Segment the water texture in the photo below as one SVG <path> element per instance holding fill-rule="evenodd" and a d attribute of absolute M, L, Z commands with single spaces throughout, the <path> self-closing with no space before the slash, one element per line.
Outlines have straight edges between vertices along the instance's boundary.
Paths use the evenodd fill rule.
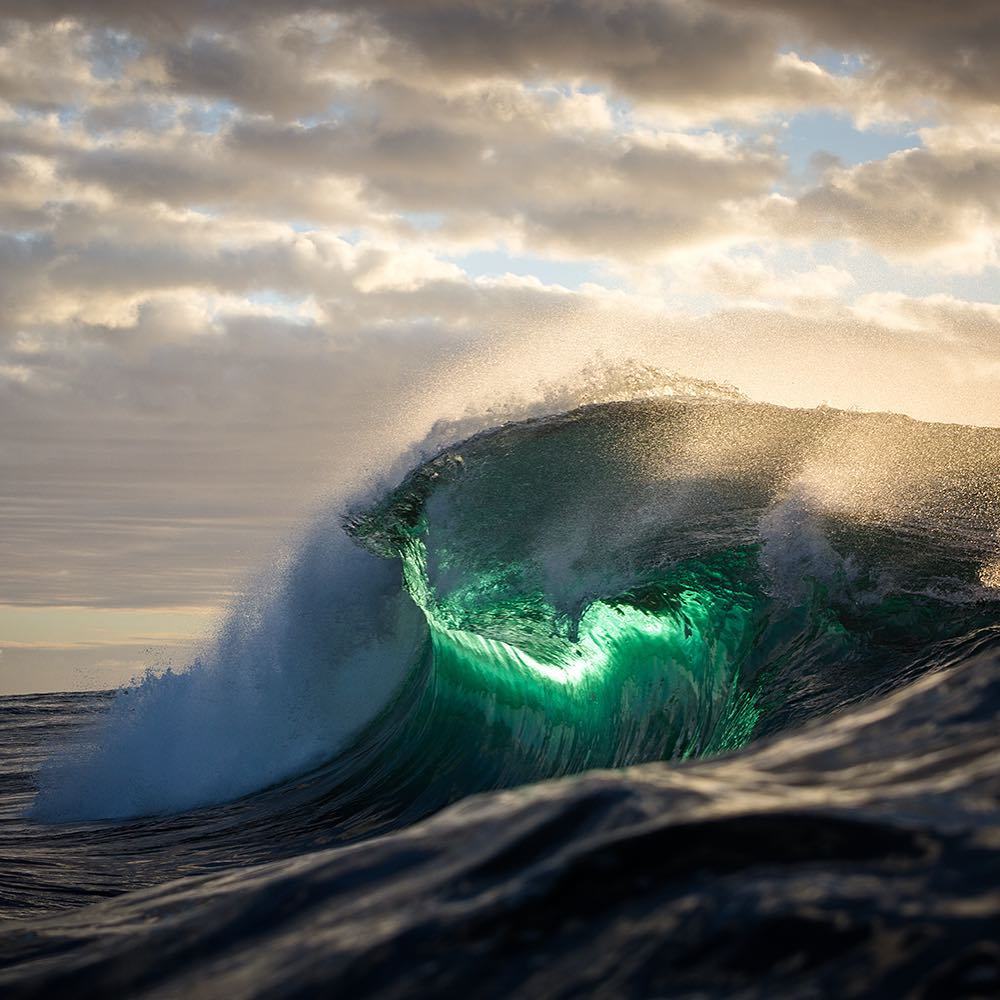
<path fill-rule="evenodd" d="M 6 995 L 316 995 L 527 995 L 994 995 L 1000 982 L 1000 430 L 920 423 L 895 415 L 784 409 L 686 385 L 684 393 L 593 405 L 483 431 L 427 457 L 395 487 L 317 521 L 277 586 L 249 600 L 189 672 L 147 677 L 121 692 L 0 699 L 0 986 Z"/>

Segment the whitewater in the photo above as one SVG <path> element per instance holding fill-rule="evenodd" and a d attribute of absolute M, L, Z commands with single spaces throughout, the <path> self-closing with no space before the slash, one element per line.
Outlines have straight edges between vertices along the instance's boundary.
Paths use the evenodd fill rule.
<path fill-rule="evenodd" d="M 0 987 L 6 996 L 341 995 L 523 996 L 634 995 L 992 995 L 1000 981 L 1000 429 L 919 422 L 903 415 L 769 405 L 708 382 L 634 371 L 593 391 L 548 394 L 543 403 L 444 424 L 316 518 L 287 559 L 244 598 L 187 670 L 148 674 L 120 691 L 0 698 Z"/>

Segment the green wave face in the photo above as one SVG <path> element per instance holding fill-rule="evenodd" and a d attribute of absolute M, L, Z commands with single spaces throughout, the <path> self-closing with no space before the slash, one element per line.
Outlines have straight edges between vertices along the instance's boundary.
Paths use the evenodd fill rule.
<path fill-rule="evenodd" d="M 942 521 L 940 508 L 928 507 L 936 528 L 932 545 L 920 527 L 914 484 L 898 483 L 908 499 L 894 515 L 889 493 L 873 509 L 824 505 L 802 492 L 802 472 L 821 455 L 841 477 L 848 457 L 836 444 L 864 430 L 888 456 L 907 427 L 864 425 L 864 415 L 790 411 L 753 405 L 645 402 L 592 407 L 557 419 L 504 428 L 447 451 L 414 473 L 379 505 L 349 522 L 349 530 L 367 547 L 401 562 L 404 586 L 427 620 L 426 648 L 403 693 L 362 737 L 356 754 L 369 761 L 375 783 L 420 812 L 473 791 L 523 783 L 597 767 L 619 767 L 651 760 L 674 760 L 738 749 L 754 737 L 814 718 L 944 664 L 953 647 L 1000 620 L 996 595 L 976 586 L 1000 517 L 975 448 L 955 448 L 948 435 L 923 450 L 920 483 L 946 475 L 960 523 Z"/>
<path fill-rule="evenodd" d="M 735 552 L 707 564 L 689 564 L 636 592 L 590 602 L 571 626 L 538 592 L 481 606 L 480 621 L 472 622 L 446 600 L 435 601 L 428 586 L 422 544 L 416 541 L 403 558 L 410 593 L 418 594 L 429 624 L 437 686 L 457 702 L 470 701 L 476 717 L 488 703 L 487 718 L 499 728 L 501 753 L 526 750 L 537 773 L 557 774 L 588 767 L 620 766 L 654 758 L 680 757 L 738 747 L 748 740 L 759 715 L 753 697 L 740 686 L 741 669 L 749 662 L 760 623 L 760 595 L 749 592 L 741 581 L 748 554 Z M 524 641 L 528 625 L 538 641 Z M 499 637 L 519 633 L 520 643 Z M 531 725 L 513 725 L 530 716 Z M 476 582 L 489 591 L 491 580 Z"/>

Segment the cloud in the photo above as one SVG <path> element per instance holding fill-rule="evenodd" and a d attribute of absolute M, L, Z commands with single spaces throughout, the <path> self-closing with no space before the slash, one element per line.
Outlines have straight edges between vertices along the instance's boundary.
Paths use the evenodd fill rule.
<path fill-rule="evenodd" d="M 874 4 L 858 0 L 841 0 L 837 3 L 815 0 L 726 0 L 720 4 L 731 11 L 739 9 L 753 16 L 765 11 L 784 14 L 815 44 L 854 53 L 862 53 L 868 58 L 866 72 L 872 84 L 871 98 L 922 104 L 937 101 L 990 111 L 1000 99 L 1000 64 L 995 56 L 1000 47 L 1000 7 L 992 0 L 954 0 L 948 4 L 929 0 L 898 0 Z"/>
<path fill-rule="evenodd" d="M 403 0 L 345 0 L 323 3 L 180 3 L 161 13 L 137 9 L 132 4 L 72 2 L 6 2 L 7 15 L 37 22 L 69 17 L 98 28 L 110 25 L 130 31 L 144 43 L 145 53 L 162 67 L 163 83 L 179 92 L 223 98 L 247 108 L 281 116 L 319 111 L 334 93 L 336 79 L 349 75 L 369 81 L 392 77 L 447 87 L 473 80 L 577 80 L 608 87 L 625 96 L 671 108 L 686 116 L 714 117 L 752 113 L 760 103 L 795 107 L 838 97 L 844 83 L 814 64 L 780 51 L 780 24 L 773 16 L 751 16 L 697 0 L 556 0 L 547 3 L 438 0 L 417 4 Z"/>
<path fill-rule="evenodd" d="M 387 56 L 412 66 L 414 71 L 443 82 L 480 78 L 571 79 L 606 86 L 624 96 L 675 109 L 685 115 L 715 117 L 743 114 L 760 97 L 772 105 L 799 106 L 835 96 L 839 83 L 815 65 L 778 53 L 778 26 L 766 17 L 746 17 L 707 3 L 636 0 L 533 3 L 435 2 L 418 5 L 392 0 L 377 0 L 373 3 L 342 2 L 340 9 L 354 9 L 386 39 Z"/>
<path fill-rule="evenodd" d="M 920 297 L 915 297 L 896 292 L 877 292 L 862 296 L 852 305 L 852 312 L 860 318 L 891 329 L 925 334 L 939 343 L 972 344 L 992 350 L 995 355 L 1000 339 L 1000 303 L 966 301 L 943 293 Z"/>
<path fill-rule="evenodd" d="M 644 116 L 643 105 L 672 109 L 678 121 L 740 113 L 735 104 L 769 115 L 792 108 L 832 105 L 863 111 L 866 93 L 879 105 L 886 101 L 885 66 L 904 42 L 923 52 L 941 18 L 923 5 L 894 41 L 879 13 L 870 29 L 856 29 L 821 6 L 636 0 L 504 4 L 467 0 L 344 2 L 332 4 L 181 4 L 165 19 L 112 4 L 13 5 L 7 48 L 14 104 L 43 93 L 41 78 L 73 114 L 69 120 L 11 118 L 0 136 L 7 193 L 0 205 L 11 223 L 31 228 L 83 201 L 165 205 L 333 227 L 364 226 L 404 234 L 411 214 L 438 214 L 435 239 L 457 245 L 505 244 L 551 254 L 632 260 L 738 243 L 769 227 L 777 237 L 858 241 L 895 260 L 940 262 L 955 270 L 978 270 L 995 262 L 997 142 L 971 122 L 964 129 L 976 142 L 960 145 L 956 129 L 924 129 L 924 147 L 853 167 L 830 164 L 819 184 L 799 195 L 780 191 L 785 162 L 772 143 L 730 131 L 684 131 Z M 885 56 L 838 77 L 787 50 L 795 38 L 817 46 L 842 41 L 885 50 Z M 968 4 L 938 41 L 942 47 L 972 42 L 993 23 L 983 5 Z M 45 71 L 54 61 L 66 78 Z"/>
<path fill-rule="evenodd" d="M 12 21 L 0 25 L 0 100 L 38 110 L 54 110 L 85 97 L 92 89 L 94 84 L 87 35 L 80 25 L 70 22 L 60 22 L 53 25 L 38 26 Z"/>
<path fill-rule="evenodd" d="M 843 77 L 789 52 L 834 50 L 864 56 L 854 75 L 864 79 L 871 103 L 943 101 L 981 109 L 995 103 L 1000 93 L 1000 73 L 994 57 L 1000 41 L 1000 15 L 992 0 L 960 0 L 944 5 L 926 0 L 872 4 L 851 0 L 833 4 L 820 0 L 533 0 L 349 0 L 258 2 L 191 0 L 171 4 L 169 10 L 95 0 L 6 0 L 0 7 L 7 17 L 32 24 L 81 23 L 97 33 L 124 30 L 143 43 L 144 55 L 161 65 L 163 83 L 180 91 L 222 97 L 254 110 L 283 115 L 315 111 L 330 94 L 331 79 L 349 72 L 370 80 L 393 75 L 449 86 L 473 79 L 580 80 L 608 88 L 631 99 L 671 106 L 688 114 L 738 115 L 761 101 L 782 109 L 855 99 Z"/>
<path fill-rule="evenodd" d="M 51 122 L 12 123 L 0 133 L 0 148 L 7 150 L 6 171 L 15 182 L 0 198 L 0 211 L 26 226 L 61 228 L 96 212 L 107 222 L 128 206 L 154 205 L 154 223 L 165 206 L 320 225 L 405 230 L 405 213 L 439 213 L 441 238 L 493 244 L 498 238 L 555 252 L 588 256 L 638 257 L 727 238 L 747 212 L 746 203 L 762 197 L 781 174 L 781 160 L 770 146 L 660 130 L 613 128 L 602 101 L 576 95 L 536 94 L 516 85 L 467 93 L 458 98 L 417 93 L 395 84 L 369 90 L 350 119 L 308 125 L 249 119 L 212 134 L 194 134 L 180 126 L 160 132 L 97 139 L 77 129 L 54 134 Z"/>
<path fill-rule="evenodd" d="M 977 272 L 997 263 L 1000 232 L 1000 143 L 997 136 L 978 130 L 945 128 L 923 130 L 924 147 L 897 152 L 883 159 L 846 167 L 835 164 L 827 168 L 820 183 L 796 198 L 775 197 L 764 211 L 780 235 L 803 239 L 849 239 L 870 247 L 891 259 L 926 263 L 953 270 Z"/>
<path fill-rule="evenodd" d="M 682 263 L 678 269 L 672 290 L 692 294 L 705 293 L 720 296 L 729 303 L 747 306 L 782 305 L 790 309 L 816 311 L 828 303 L 836 302 L 846 290 L 854 284 L 854 278 L 848 271 L 828 264 L 822 264 L 808 270 L 781 273 L 769 265 L 762 255 L 748 253 L 732 254 L 704 255 L 694 263 Z"/>

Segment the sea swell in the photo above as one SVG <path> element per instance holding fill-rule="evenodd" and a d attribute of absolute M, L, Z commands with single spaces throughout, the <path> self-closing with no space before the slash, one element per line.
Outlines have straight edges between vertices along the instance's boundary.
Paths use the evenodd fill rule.
<path fill-rule="evenodd" d="M 622 990 L 676 993 L 708 976 L 718 989 L 745 988 L 755 963 L 768 968 L 768 937 L 788 933 L 800 957 L 774 980 L 785 990 L 817 970 L 847 996 L 858 983 L 990 981 L 1000 967 L 981 932 L 1000 910 L 994 891 L 975 893 L 974 866 L 996 880 L 1000 601 L 995 573 L 1000 535 L 1000 431 L 920 423 L 895 415 L 783 409 L 692 386 L 509 423 L 446 443 L 391 488 L 317 521 L 276 586 L 234 615 L 212 651 L 185 673 L 149 677 L 116 695 L 97 717 L 82 703 L 7 699 L 0 708 L 13 719 L 35 717 L 39 747 L 64 717 L 75 736 L 35 774 L 11 774 L 9 802 L 30 803 L 30 820 L 5 814 L 0 857 L 17 876 L 1 897 L 9 916 L 37 916 L 30 933 L 10 925 L 0 939 L 13 966 L 9 986 L 71 992 L 85 968 L 96 989 L 151 983 L 183 988 L 169 964 L 136 962 L 127 939 L 111 940 L 101 928 L 166 913 L 186 969 L 237 993 L 298 993 L 329 981 L 348 991 L 402 995 L 407 984 L 383 964 L 389 951 L 419 966 L 419 988 L 442 995 L 474 983 L 476 954 L 494 971 L 488 994 L 572 995 L 609 976 Z M 274 952 L 259 961 L 259 983 L 226 969 L 247 942 L 220 929 L 197 960 L 188 955 L 226 906 L 267 907 L 259 925 Z M 296 899 L 304 901 L 311 966 L 285 991 L 277 978 Z M 142 891 L 88 910 L 89 926 L 43 914 L 128 890 Z M 504 969 L 506 957 L 537 953 L 541 968 Z M 609 972 L 598 954 L 570 966 L 600 939 L 616 966 Z M 937 895 L 938 909 L 914 902 L 923 890 Z M 891 943 L 900 960 L 874 968 Z M 135 936 L 156 950 L 159 930 Z M 143 888 L 186 874 L 174 888 Z"/>
<path fill-rule="evenodd" d="M 329 517 L 315 525 L 274 596 L 229 621 L 211 658 L 185 673 L 149 678 L 121 694 L 91 745 L 56 758 L 44 772 L 34 815 L 43 819 L 97 819 L 171 812 L 237 797 L 344 756 L 365 758 L 381 798 L 412 819 L 408 788 L 420 774 L 420 810 L 432 811 L 463 795 L 587 770 L 718 753 L 891 689 L 938 665 L 938 649 L 999 620 L 1000 595 L 982 582 L 1000 530 L 999 492 L 982 455 L 996 432 L 920 425 L 901 417 L 785 409 L 737 400 L 685 396 L 599 404 L 485 431 L 437 453 L 375 502 L 344 517 L 355 546 Z"/>

